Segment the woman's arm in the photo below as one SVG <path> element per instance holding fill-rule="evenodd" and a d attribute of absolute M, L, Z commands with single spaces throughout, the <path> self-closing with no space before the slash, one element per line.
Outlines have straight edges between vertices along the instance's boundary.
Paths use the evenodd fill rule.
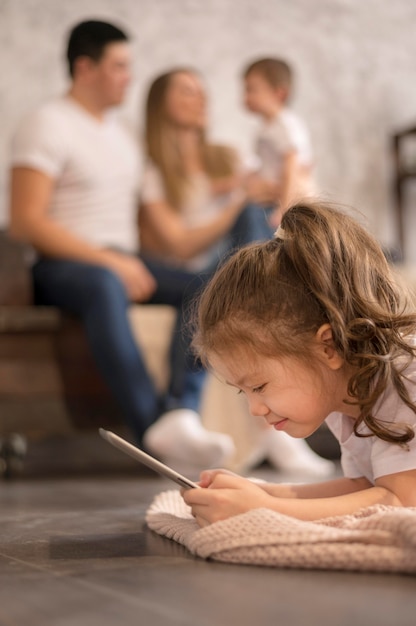
<path fill-rule="evenodd" d="M 187 226 L 180 213 L 166 202 L 145 203 L 141 209 L 144 213 L 143 228 L 149 228 L 151 232 L 157 239 L 163 247 L 164 251 L 181 260 L 187 260 L 206 249 L 224 235 L 232 226 L 245 205 L 246 199 L 244 192 L 238 192 L 224 208 L 208 223 L 198 226 Z M 145 239 L 147 235 L 145 231 L 143 235 Z"/>

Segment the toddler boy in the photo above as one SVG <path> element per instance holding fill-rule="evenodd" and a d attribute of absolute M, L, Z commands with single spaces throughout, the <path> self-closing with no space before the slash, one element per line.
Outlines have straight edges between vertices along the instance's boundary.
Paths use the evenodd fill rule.
<path fill-rule="evenodd" d="M 245 91 L 245 104 L 248 110 L 258 114 L 262 118 L 263 124 L 256 142 L 256 152 L 260 162 L 258 171 L 247 179 L 247 189 L 250 199 L 257 204 L 277 207 L 270 213 L 270 222 L 273 227 L 277 227 L 285 210 L 298 199 L 313 196 L 315 191 L 312 174 L 312 153 L 308 131 L 303 122 L 287 105 L 292 85 L 292 70 L 285 61 L 274 58 L 263 58 L 250 64 L 244 71 Z"/>

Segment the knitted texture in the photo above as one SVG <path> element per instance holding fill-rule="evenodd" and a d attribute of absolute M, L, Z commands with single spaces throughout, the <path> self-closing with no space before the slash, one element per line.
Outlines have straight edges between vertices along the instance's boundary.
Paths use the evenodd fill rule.
<path fill-rule="evenodd" d="M 200 528 L 190 513 L 190 508 L 185 504 L 178 491 L 167 491 L 157 495 L 146 513 L 146 522 L 152 530 L 183 545 L 193 554 L 203 558 L 227 562 L 288 568 L 347 570 L 406 573 L 416 573 L 416 508 L 400 508 L 378 505 L 362 509 L 351 515 L 328 518 L 313 522 L 300 520 L 266 509 L 258 509 Z"/>

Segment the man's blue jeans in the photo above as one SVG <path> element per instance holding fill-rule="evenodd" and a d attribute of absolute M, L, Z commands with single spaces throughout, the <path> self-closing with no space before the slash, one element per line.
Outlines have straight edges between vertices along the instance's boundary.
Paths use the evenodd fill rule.
<path fill-rule="evenodd" d="M 36 304 L 56 306 L 81 318 L 96 364 L 122 411 L 126 420 L 139 444 L 145 431 L 164 411 L 176 408 L 186 408 L 198 410 L 200 397 L 205 375 L 204 370 L 191 353 L 190 347 L 191 335 L 187 323 L 187 307 L 209 277 L 209 273 L 197 275 L 148 261 L 146 265 L 157 281 L 157 290 L 147 304 L 164 304 L 174 306 L 178 312 L 171 345 L 170 356 L 171 378 L 167 394 L 163 399 L 159 398 L 151 378 L 146 368 L 140 349 L 135 341 L 127 314 L 130 303 L 123 285 L 114 273 L 103 267 L 67 260 L 41 258 L 33 267 L 35 298 Z"/>

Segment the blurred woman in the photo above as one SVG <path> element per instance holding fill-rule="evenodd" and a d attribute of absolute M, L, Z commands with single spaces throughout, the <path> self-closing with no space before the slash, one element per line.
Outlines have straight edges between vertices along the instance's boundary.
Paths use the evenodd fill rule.
<path fill-rule="evenodd" d="M 254 210 L 245 211 L 246 197 L 241 185 L 237 155 L 231 148 L 208 143 L 205 134 L 207 119 L 207 111 L 205 90 L 198 75 L 191 70 L 179 69 L 164 73 L 152 83 L 148 95 L 146 111 L 146 139 L 148 158 L 142 183 L 141 233 L 143 245 L 151 254 L 171 264 L 198 272 L 212 271 L 217 265 L 223 253 L 233 245 L 237 246 L 254 240 L 268 238 L 271 234 L 260 211 Z"/>
<path fill-rule="evenodd" d="M 206 138 L 207 116 L 207 98 L 201 79 L 194 70 L 178 68 L 165 73 L 154 80 L 150 87 L 147 99 L 145 129 L 147 152 L 147 161 L 142 182 L 140 231 L 144 257 L 148 263 L 155 263 L 193 273 L 201 287 L 215 270 L 220 260 L 234 249 L 250 242 L 267 239 L 273 236 L 266 215 L 261 209 L 248 204 L 244 186 L 244 179 L 237 154 L 231 148 L 210 143 Z M 261 439 L 261 450 L 257 450 L 253 458 L 267 457 L 282 469 L 315 469 L 319 473 L 328 468 L 328 462 L 315 455 L 303 441 L 287 450 L 288 444 L 278 433 L 269 431 Z M 159 456 L 166 456 L 165 451 L 168 447 L 172 420 L 170 414 L 168 423 L 161 417 L 146 433 L 145 441 L 147 448 Z M 176 331 L 186 338 L 187 334 L 183 319 L 179 319 Z M 202 390 L 204 375 L 201 367 L 200 388 L 193 390 L 195 400 Z M 195 407 L 193 418 L 195 425 L 199 418 Z"/>

